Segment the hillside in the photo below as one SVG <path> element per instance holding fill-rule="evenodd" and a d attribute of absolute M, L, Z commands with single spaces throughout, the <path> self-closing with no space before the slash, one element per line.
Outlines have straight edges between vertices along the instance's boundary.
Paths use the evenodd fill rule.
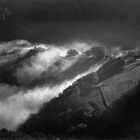
<path fill-rule="evenodd" d="M 139 89 L 140 71 L 140 61 L 135 59 L 135 62 L 129 64 L 125 63 L 129 56 L 123 58 L 117 58 L 109 60 L 95 73 L 92 73 L 78 80 L 70 87 L 65 90 L 59 97 L 54 99 L 48 103 L 44 104 L 44 105 L 40 112 L 36 115 L 31 115 L 29 119 L 24 124 L 19 127 L 19 131 L 22 131 L 30 135 L 33 132 L 42 132 L 46 134 L 51 133 L 59 136 L 63 135 L 80 136 L 90 135 L 96 137 L 108 138 L 111 137 L 131 137 L 133 129 L 135 129 L 135 120 L 139 116 L 140 114 L 138 111 L 139 102 L 138 101 L 140 97 L 138 93 Z M 139 132 L 136 127 L 135 132 L 137 136 Z M 132 122 L 129 123 L 130 118 Z"/>

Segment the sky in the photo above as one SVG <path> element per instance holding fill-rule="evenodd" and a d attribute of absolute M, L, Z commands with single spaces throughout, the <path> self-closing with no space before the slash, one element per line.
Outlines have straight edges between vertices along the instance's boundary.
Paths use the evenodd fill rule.
<path fill-rule="evenodd" d="M 26 39 L 29 41 L 37 42 L 58 43 L 65 43 L 75 41 L 79 41 L 104 42 L 110 45 L 114 44 L 120 46 L 126 46 L 129 48 L 134 46 L 139 45 L 140 27 L 140 1 L 138 0 L 7 0 L 6 6 L 10 10 L 11 14 L 7 19 L 11 19 L 10 26 L 8 20 L 8 24 L 0 24 L 0 40 Z M 4 0 L 0 0 L 1 4 Z M 54 21 L 61 21 L 61 23 Z M 74 22 L 79 21 L 81 22 Z"/>
<path fill-rule="evenodd" d="M 18 17 L 31 18 L 38 20 L 47 19 L 55 20 L 60 19 L 114 19 L 128 19 L 137 19 L 135 20 L 140 19 L 139 14 L 140 16 L 140 1 L 138 0 L 7 0 L 7 5 L 13 14 L 13 16 Z"/>

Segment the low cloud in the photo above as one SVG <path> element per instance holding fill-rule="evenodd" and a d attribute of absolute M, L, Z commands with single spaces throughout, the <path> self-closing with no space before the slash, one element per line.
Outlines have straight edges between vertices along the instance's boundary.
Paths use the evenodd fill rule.
<path fill-rule="evenodd" d="M 0 43 L 0 68 L 1 66 L 0 73 L 1 77 L 0 84 L 0 128 L 5 128 L 9 129 L 14 130 L 22 123 L 33 113 L 37 113 L 42 105 L 47 102 L 56 97 L 61 93 L 74 82 L 78 79 L 92 72 L 97 70 L 102 64 L 96 63 L 91 65 L 92 60 L 88 65 L 84 65 L 88 62 L 88 60 L 82 53 L 92 47 L 87 44 L 79 43 L 63 46 L 59 46 L 59 47 L 51 45 L 43 44 L 32 44 L 26 41 L 22 40 L 20 41 L 14 41 L 6 43 Z M 78 56 L 67 56 L 67 51 L 70 49 L 74 49 L 78 52 Z M 79 69 L 78 69 L 81 64 L 83 64 Z"/>

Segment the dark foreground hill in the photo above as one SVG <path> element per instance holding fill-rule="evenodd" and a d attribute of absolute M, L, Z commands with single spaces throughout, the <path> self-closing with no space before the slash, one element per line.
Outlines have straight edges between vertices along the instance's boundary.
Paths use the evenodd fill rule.
<path fill-rule="evenodd" d="M 57 98 L 55 98 L 48 103 L 44 104 L 44 105 L 40 112 L 36 115 L 31 115 L 29 119 L 22 125 L 20 126 L 18 130 L 26 133 L 31 134 L 35 132 L 41 132 L 47 135 L 51 133 L 58 136 L 75 136 L 73 137 L 87 136 L 105 138 L 120 138 L 124 137 L 127 138 L 136 137 L 140 137 L 140 113 L 139 109 L 140 103 L 140 94 L 139 96 L 140 86 L 139 82 L 140 76 L 140 64 L 139 60 L 134 60 L 136 61 L 127 65 L 126 61 L 129 57 L 124 58 L 119 58 L 109 59 L 96 73 L 92 73 L 78 80 L 72 86 L 68 88 Z"/>

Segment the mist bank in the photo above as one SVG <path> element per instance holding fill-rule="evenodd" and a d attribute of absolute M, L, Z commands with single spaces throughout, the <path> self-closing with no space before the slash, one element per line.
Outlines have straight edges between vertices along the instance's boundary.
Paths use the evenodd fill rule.
<path fill-rule="evenodd" d="M 115 59 L 119 57 L 124 57 L 130 54 L 130 55 L 139 57 L 139 46 L 132 50 L 124 50 L 120 47 L 107 48 L 106 46 L 102 46 L 96 43 L 76 42 L 60 45 L 52 45 L 45 43 L 32 43 L 25 40 L 14 40 L 9 42 L 2 42 L 0 45 L 0 98 L 0 104 L 1 108 L 0 113 L 0 127 L 9 129 L 14 131 L 21 124 L 25 122 L 28 117 L 32 114 L 37 114 L 43 104 L 48 102 L 54 98 L 57 97 L 66 89 L 79 79 L 94 72 L 98 71 L 102 66 L 108 59 Z"/>
<path fill-rule="evenodd" d="M 0 83 L 0 98 L 1 96 L 0 103 L 1 107 L 0 114 L 0 124 L 1 128 L 5 128 L 9 129 L 14 130 L 29 117 L 30 114 L 38 112 L 43 103 L 47 102 L 56 97 L 74 82 L 81 77 L 88 74 L 92 71 L 96 71 L 101 65 L 100 61 L 104 58 L 104 49 L 100 48 L 98 52 L 103 52 L 103 55 L 99 55 L 97 50 L 93 57 L 85 56 L 84 52 L 91 49 L 92 46 L 85 43 L 77 43 L 67 44 L 67 47 L 63 46 L 57 46 L 53 45 L 51 46 L 47 44 L 33 44 L 25 40 L 16 40 L 9 42 L 4 42 L 0 44 L 0 69 L 1 67 L 0 74 L 1 78 Z M 98 50 L 98 47 L 95 48 Z M 75 48 L 75 50 L 72 49 Z"/>

